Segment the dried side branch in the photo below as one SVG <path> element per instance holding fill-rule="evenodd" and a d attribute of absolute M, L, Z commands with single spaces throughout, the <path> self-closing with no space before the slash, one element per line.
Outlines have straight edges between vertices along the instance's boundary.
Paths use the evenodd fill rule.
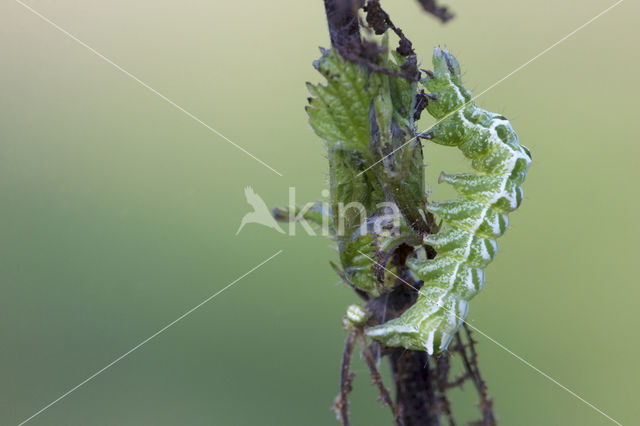
<path fill-rule="evenodd" d="M 493 400 L 488 396 L 486 383 L 483 379 L 480 372 L 477 354 L 475 347 L 476 341 L 473 340 L 470 329 L 466 323 L 464 323 L 464 327 L 469 343 L 469 347 L 471 355 L 471 359 L 470 361 L 475 373 L 475 377 L 474 382 L 478 390 L 480 397 L 480 407 L 483 414 L 482 425 L 485 426 L 492 426 L 496 424 L 495 417 L 493 411 Z"/>
<path fill-rule="evenodd" d="M 341 374 L 340 391 L 334 401 L 333 409 L 338 419 L 342 422 L 343 426 L 350 426 L 349 419 L 349 406 L 348 396 L 352 389 L 352 382 L 355 374 L 349 371 L 355 344 L 355 332 L 350 332 L 347 337 L 344 350 L 341 368 Z"/>
<path fill-rule="evenodd" d="M 445 416 L 448 421 L 450 426 L 455 426 L 455 421 L 452 414 L 450 404 L 446 394 L 448 389 L 448 377 L 450 369 L 449 358 L 448 354 L 444 354 L 436 359 L 436 368 L 434 371 L 434 379 L 438 389 L 441 413 Z"/>
<path fill-rule="evenodd" d="M 401 55 L 407 59 L 402 66 L 402 76 L 408 80 L 417 82 L 420 78 L 420 72 L 418 72 L 416 55 L 411 42 L 404 34 L 402 30 L 394 25 L 389 16 L 381 7 L 379 0 L 368 0 L 364 9 L 367 14 L 366 18 L 367 22 L 376 34 L 383 34 L 390 28 L 399 38 L 399 45 L 396 51 Z"/>
<path fill-rule="evenodd" d="M 393 401 L 388 390 L 384 385 L 382 378 L 377 368 L 374 357 L 366 341 L 364 333 L 359 329 L 357 332 L 357 338 L 362 354 L 369 369 L 373 383 L 378 389 L 380 398 L 384 405 L 388 406 L 391 410 L 394 418 L 395 425 L 400 426 L 404 426 L 404 424 L 401 420 L 399 411 Z"/>
<path fill-rule="evenodd" d="M 461 355 L 466 374 L 474 384 L 478 392 L 480 399 L 479 405 L 482 413 L 482 420 L 473 423 L 474 425 L 491 426 L 496 426 L 495 416 L 493 412 L 493 401 L 488 395 L 487 390 L 487 386 L 482 377 L 479 368 L 477 356 L 477 352 L 475 348 L 475 342 L 472 338 L 470 328 L 464 322 L 464 328 L 468 343 L 467 345 L 464 344 L 460 333 L 455 334 L 457 343 L 455 350 Z"/>
<path fill-rule="evenodd" d="M 417 0 L 424 10 L 440 20 L 441 22 L 445 23 L 455 16 L 449 11 L 447 7 L 443 6 L 438 6 L 435 0 Z"/>

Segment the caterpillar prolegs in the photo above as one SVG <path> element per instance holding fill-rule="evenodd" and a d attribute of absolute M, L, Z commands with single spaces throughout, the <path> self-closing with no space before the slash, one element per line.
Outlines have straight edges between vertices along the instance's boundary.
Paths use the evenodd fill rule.
<path fill-rule="evenodd" d="M 522 187 L 532 158 L 526 147 L 519 145 L 518 138 L 508 120 L 503 116 L 486 111 L 476 106 L 470 91 L 462 86 L 459 62 L 445 49 L 436 48 L 433 57 L 434 70 L 421 82 L 431 94 L 427 108 L 428 112 L 440 121 L 425 135 L 433 142 L 442 145 L 458 147 L 471 162 L 474 173 L 456 174 L 441 174 L 440 181 L 451 184 L 460 197 L 453 200 L 431 203 L 427 209 L 441 219 L 443 224 L 437 233 L 425 236 L 424 243 L 433 247 L 437 253 L 435 258 L 418 257 L 408 261 L 409 268 L 424 284 L 420 290 L 417 302 L 397 318 L 366 330 L 368 335 L 390 346 L 426 351 L 430 354 L 444 352 L 467 316 L 470 299 L 482 289 L 484 282 L 484 269 L 494 258 L 497 252 L 496 239 L 505 232 L 508 222 L 507 214 L 519 206 L 523 197 Z"/>

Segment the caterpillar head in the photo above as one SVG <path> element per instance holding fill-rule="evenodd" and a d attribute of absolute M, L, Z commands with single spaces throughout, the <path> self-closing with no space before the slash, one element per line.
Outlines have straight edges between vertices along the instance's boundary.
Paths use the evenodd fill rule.
<path fill-rule="evenodd" d="M 427 109 L 431 115 L 438 119 L 443 118 L 456 109 L 464 107 L 465 103 L 472 104 L 472 98 L 471 93 L 462 86 L 460 66 L 456 58 L 445 49 L 437 48 L 434 49 L 433 58 L 433 72 L 426 73 L 426 77 L 420 81 L 429 92 L 430 101 L 427 105 Z"/>
<path fill-rule="evenodd" d="M 434 76 L 438 79 L 445 79 L 450 78 L 455 84 L 460 85 L 462 84 L 460 66 L 456 58 L 445 48 L 436 47 L 434 50 L 432 59 L 434 68 Z"/>

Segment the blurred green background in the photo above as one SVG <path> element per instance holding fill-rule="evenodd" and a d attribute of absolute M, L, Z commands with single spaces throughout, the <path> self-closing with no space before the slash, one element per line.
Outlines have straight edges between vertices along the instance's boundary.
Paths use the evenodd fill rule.
<path fill-rule="evenodd" d="M 0 3 L 0 424 L 17 424 L 281 248 L 282 254 L 31 421 L 32 425 L 337 425 L 330 406 L 338 388 L 339 365 L 345 334 L 339 325 L 346 306 L 357 297 L 339 283 L 327 262 L 336 256 L 328 239 L 285 235 L 251 224 L 235 237 L 241 217 L 249 210 L 242 189 L 249 184 L 271 205 L 287 203 L 287 188 L 295 185 L 299 202 L 317 199 L 326 187 L 326 162 L 321 141 L 309 129 L 304 108 L 307 93 L 303 82 L 321 80 L 310 64 L 328 42 L 322 1 L 56 1 L 30 0 L 29 5 L 283 173 L 280 178 L 12 0 Z M 471 304 L 470 322 L 622 423 L 638 424 L 640 405 L 636 402 L 640 378 L 637 303 L 640 293 L 633 267 L 638 257 L 639 221 L 637 106 L 640 58 L 637 54 L 639 5 L 626 1 L 481 97 L 480 105 L 509 117 L 534 160 L 525 188 L 526 202 L 512 217 L 510 231 L 501 239 L 499 259 L 489 267 L 486 289 Z M 428 68 L 432 46 L 445 43 L 461 61 L 467 85 L 477 94 L 612 4 L 610 0 L 576 2 L 484 0 L 449 0 L 457 18 L 443 26 L 408 0 L 384 0 L 383 4 L 411 39 Z M 607 425 L 611 422 L 477 333 L 482 368 L 502 425 Z M 354 425 L 389 425 L 390 416 L 377 400 L 364 365 L 358 360 L 352 409 Z M 467 167 L 455 150 L 426 146 L 429 183 L 443 170 L 454 171 Z M 476 414 L 474 388 L 454 394 L 454 410 L 467 421 Z M 448 194 L 436 184 L 431 198 L 440 200 Z M 421 128 L 433 123 L 425 116 Z"/>

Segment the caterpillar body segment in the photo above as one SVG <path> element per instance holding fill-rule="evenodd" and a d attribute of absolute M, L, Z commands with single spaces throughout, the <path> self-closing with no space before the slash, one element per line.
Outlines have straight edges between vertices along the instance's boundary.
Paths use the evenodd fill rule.
<path fill-rule="evenodd" d="M 477 108 L 470 92 L 461 85 L 460 68 L 456 59 L 445 50 L 436 47 L 433 57 L 434 71 L 422 82 L 431 94 L 426 110 L 439 121 L 428 133 L 429 140 L 440 145 L 457 146 L 470 161 L 475 173 L 440 175 L 440 182 L 451 184 L 460 197 L 453 200 L 433 203 L 428 206 L 429 211 L 442 220 L 443 224 L 437 233 L 425 236 L 424 243 L 433 247 L 437 253 L 436 258 L 428 259 L 423 255 L 409 260 L 407 264 L 417 279 L 424 281 L 415 304 L 397 318 L 366 330 L 368 335 L 390 346 L 425 351 L 434 355 L 445 350 L 467 316 L 470 301 L 484 286 L 484 268 L 495 258 L 497 251 L 496 239 L 504 234 L 508 226 L 508 213 L 519 207 L 523 197 L 522 187 L 531 161 L 529 150 L 519 144 L 517 136 L 506 117 Z"/>

